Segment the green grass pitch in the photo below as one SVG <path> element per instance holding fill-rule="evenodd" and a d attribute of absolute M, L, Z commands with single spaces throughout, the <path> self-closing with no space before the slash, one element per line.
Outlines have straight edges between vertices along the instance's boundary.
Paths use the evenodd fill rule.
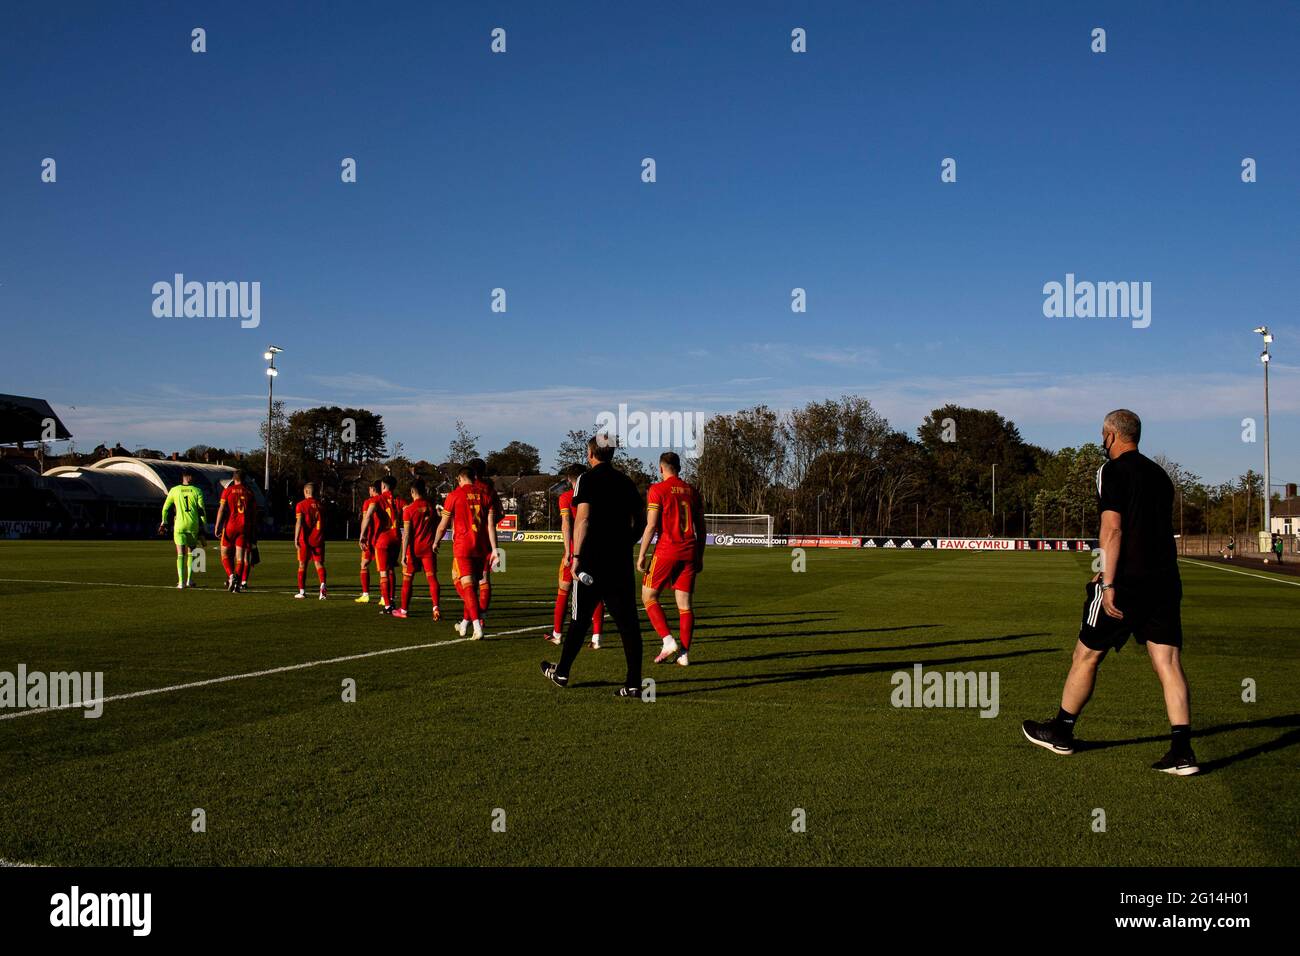
<path fill-rule="evenodd" d="M 655 703 L 616 700 L 623 655 L 613 632 L 600 652 L 582 651 L 566 692 L 543 682 L 537 663 L 557 650 L 543 642 L 555 590 L 556 546 L 512 544 L 495 589 L 488 634 L 537 628 L 477 643 L 457 643 L 335 662 L 108 703 L 97 721 L 72 710 L 0 720 L 0 860 L 60 865 L 471 864 L 1294 865 L 1298 860 L 1300 689 L 1296 624 L 1300 589 L 1280 580 L 1183 563 L 1186 651 L 1202 777 L 1172 778 L 1147 769 L 1165 750 L 1167 727 L 1158 684 L 1142 649 L 1132 644 L 1107 660 L 1078 736 L 1095 745 L 1068 758 L 1027 744 L 1018 722 L 1055 713 L 1089 571 L 1090 555 L 808 551 L 806 572 L 794 573 L 788 549 L 710 549 L 697 594 L 698 629 L 690 668 L 650 665 L 657 691 Z M 214 548 L 200 589 L 176 592 L 170 541 L 151 542 L 0 542 L 0 670 L 103 671 L 107 697 L 455 638 L 450 620 L 434 625 L 420 577 L 410 621 L 394 620 L 351 602 L 358 590 L 354 544 L 330 544 L 331 600 L 294 601 L 294 563 L 287 543 L 267 543 L 250 594 L 225 594 Z M 892 674 L 921 662 L 927 669 L 999 672 L 1000 714 L 989 720 L 970 709 L 901 709 L 891 706 Z M 445 617 L 459 619 L 459 603 L 444 580 Z M 1257 682 L 1258 702 L 1242 702 L 1245 678 Z M 206 813 L 206 833 L 191 830 L 193 809 Z M 348 678 L 356 681 L 356 703 L 341 700 Z M 1105 832 L 1094 831 L 1097 808 L 1105 813 Z"/>

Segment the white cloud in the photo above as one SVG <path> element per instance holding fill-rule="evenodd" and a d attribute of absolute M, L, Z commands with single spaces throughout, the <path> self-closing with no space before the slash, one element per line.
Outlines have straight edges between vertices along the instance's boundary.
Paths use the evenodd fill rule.
<path fill-rule="evenodd" d="M 1151 375 L 1059 375 L 1019 373 L 902 378 L 896 375 L 809 383 L 765 376 L 623 389 L 562 386 L 528 389 L 486 389 L 472 393 L 405 386 L 366 376 L 322 377 L 323 394 L 284 396 L 289 409 L 352 401 L 382 415 L 391 439 L 401 441 L 410 455 L 435 458 L 444 454 L 457 418 L 465 421 L 485 451 L 517 438 L 540 446 L 545 459 L 567 429 L 589 427 L 601 411 L 614 411 L 622 401 L 634 409 L 727 412 L 761 403 L 780 410 L 845 394 L 863 394 L 898 428 L 912 433 L 927 412 L 946 403 L 996 410 L 1019 425 L 1027 439 L 1054 446 L 1090 440 L 1106 410 L 1128 406 L 1142 415 L 1149 435 L 1182 433 L 1190 445 L 1177 452 L 1192 470 L 1209 471 L 1199 459 L 1257 454 L 1254 448 L 1195 447 L 1192 433 L 1222 437 L 1238 429 L 1242 417 L 1262 418 L 1262 380 L 1256 373 L 1164 373 Z M 198 443 L 237 448 L 256 447 L 265 413 L 264 395 L 214 396 L 175 387 L 161 387 L 154 392 L 119 395 L 112 404 L 58 407 L 83 450 L 103 441 L 178 451 Z M 1280 435 L 1300 409 L 1300 373 L 1279 365 L 1272 379 L 1275 472 L 1279 475 L 1300 473 L 1300 461 Z M 355 388 L 342 398 L 334 386 Z"/>

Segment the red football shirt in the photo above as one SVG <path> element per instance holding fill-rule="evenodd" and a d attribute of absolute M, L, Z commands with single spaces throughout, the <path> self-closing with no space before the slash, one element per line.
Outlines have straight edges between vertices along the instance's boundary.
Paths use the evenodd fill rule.
<path fill-rule="evenodd" d="M 412 552 L 419 554 L 427 554 L 431 552 L 434 544 L 434 535 L 438 522 L 436 511 L 427 499 L 423 498 L 412 502 L 403 509 L 403 521 L 410 524 L 409 542 Z"/>
<path fill-rule="evenodd" d="M 382 499 L 379 494 L 366 499 L 362 506 L 361 515 L 363 520 L 367 510 L 374 504 L 375 512 L 371 517 L 369 527 L 362 527 L 361 540 L 368 543 L 373 541 L 378 531 L 380 519 L 378 515 Z"/>
<path fill-rule="evenodd" d="M 696 531 L 696 523 L 701 512 L 699 496 L 695 489 L 678 477 L 674 476 L 650 486 L 647 497 L 647 510 L 659 510 L 660 517 L 656 555 L 660 555 L 666 560 L 686 560 L 694 557 L 699 541 Z"/>
<path fill-rule="evenodd" d="M 571 547 L 572 543 L 572 535 L 575 529 L 576 515 L 576 509 L 572 506 L 573 491 L 571 487 L 562 492 L 559 498 L 559 507 L 561 518 L 567 515 L 570 519 L 570 527 L 569 529 L 570 537 L 565 543 Z"/>
<path fill-rule="evenodd" d="M 298 503 L 295 508 L 295 514 L 302 516 L 301 525 L 303 538 L 308 545 L 314 548 L 322 544 L 324 537 L 322 512 L 318 501 L 314 498 L 306 498 Z"/>
<path fill-rule="evenodd" d="M 377 500 L 376 516 L 377 520 L 376 537 L 382 536 L 395 535 L 400 531 L 402 508 L 401 500 L 388 491 L 384 491 Z"/>
<path fill-rule="evenodd" d="M 246 486 L 241 483 L 232 482 L 223 489 L 220 500 L 226 503 L 226 510 L 225 523 L 227 527 L 242 527 L 247 513 L 251 512 L 254 506 L 254 499 Z"/>
<path fill-rule="evenodd" d="M 488 499 L 481 486 L 472 482 L 458 487 L 448 495 L 444 503 L 444 511 L 452 514 L 453 554 L 458 557 L 485 557 L 490 549 L 485 549 L 486 537 L 485 529 Z"/>
<path fill-rule="evenodd" d="M 494 486 L 485 480 L 481 480 L 476 482 L 486 499 L 487 503 L 483 513 L 484 517 L 483 527 L 480 533 L 482 540 L 482 551 L 484 555 L 491 553 L 491 536 L 496 530 L 487 528 L 487 514 L 489 509 L 495 511 L 498 523 L 504 514 L 502 504 Z"/>

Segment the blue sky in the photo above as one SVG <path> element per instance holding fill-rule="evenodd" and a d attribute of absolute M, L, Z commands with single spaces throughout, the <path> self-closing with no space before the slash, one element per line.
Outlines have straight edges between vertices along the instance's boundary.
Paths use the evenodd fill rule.
<path fill-rule="evenodd" d="M 1093 440 L 1108 408 L 1129 405 L 1146 420 L 1145 451 L 1165 451 L 1202 476 L 1220 481 L 1262 464 L 1262 445 L 1241 442 L 1241 419 L 1263 414 L 1257 323 L 1273 326 L 1274 481 L 1300 479 L 1300 329 L 1295 286 L 1300 213 L 1300 9 L 1290 4 L 1105 3 L 389 4 L 68 4 L 7 3 L 0 15 L 0 311 L 6 360 L 0 390 L 49 398 L 84 448 L 105 441 L 175 450 L 199 442 L 251 449 L 265 405 L 262 352 L 269 342 L 285 347 L 276 392 L 292 406 L 360 404 L 380 412 L 410 455 L 441 458 L 459 417 L 492 449 L 521 438 L 551 454 L 562 435 L 623 402 L 640 409 L 726 411 L 761 402 L 780 408 L 849 391 L 867 395 L 895 426 L 912 432 L 926 411 L 948 401 L 999 409 L 1031 440 L 1052 447 Z M 180 272 L 189 279 L 261 282 L 261 327 L 243 330 L 235 319 L 155 318 L 151 286 Z M 1088 280 L 1152 282 L 1152 321 L 1044 318 L 1042 286 L 1069 273 Z M 507 54 L 489 53 L 490 30 L 507 30 Z M 1259 182 L 1240 182 L 1241 158 L 1257 159 Z M 790 312 L 791 288 L 807 289 L 808 313 Z M 340 182 L 342 158 L 358 160 L 358 183 Z M 206 28 L 208 53 L 190 52 L 190 30 Z M 1090 52 L 1090 29 L 1107 29 L 1107 53 Z M 808 53 L 790 52 L 792 28 L 807 29 Z M 58 183 L 40 182 L 42 158 L 57 159 Z M 957 183 L 939 182 L 943 158 L 957 159 Z M 641 183 L 642 157 L 656 159 L 658 182 Z M 508 312 L 489 311 L 494 287 L 507 290 Z"/>

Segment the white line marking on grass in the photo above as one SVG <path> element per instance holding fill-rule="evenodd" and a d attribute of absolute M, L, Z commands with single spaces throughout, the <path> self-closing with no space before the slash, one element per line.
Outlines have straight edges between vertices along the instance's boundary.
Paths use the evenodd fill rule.
<path fill-rule="evenodd" d="M 1277 583 L 1300 587 L 1300 582 L 1287 580 L 1279 577 L 1234 569 L 1199 561 L 1184 559 L 1180 558 L 1179 561 L 1189 565 L 1219 570 L 1239 574 Z"/>
<path fill-rule="evenodd" d="M 10 861 L 0 857 L 0 867 L 25 868 L 40 868 L 46 866 L 44 864 L 29 863 Z"/>
<path fill-rule="evenodd" d="M 466 637 L 442 641 L 396 647 L 267 669 L 259 671 L 213 678 L 160 688 L 149 689 L 105 697 L 101 700 L 50 708 L 34 708 L 0 715 L 0 721 L 60 710 L 83 709 L 89 705 L 120 701 L 235 681 L 265 676 L 385 655 L 447 646 L 468 642 L 473 638 Z M 548 624 L 487 634 L 484 638 L 490 638 L 548 629 Z"/>
<path fill-rule="evenodd" d="M 173 585 L 138 584 L 132 583 L 38 579 L 28 579 L 0 578 L 0 583 L 24 583 L 68 585 L 90 587 L 113 587 L 176 590 L 189 590 L 212 593 L 230 593 L 223 587 L 216 586 L 217 582 L 211 587 L 195 587 L 184 589 L 180 589 Z M 258 593 L 262 594 L 273 593 L 292 594 L 297 592 L 275 592 L 263 590 L 240 593 Z"/>

